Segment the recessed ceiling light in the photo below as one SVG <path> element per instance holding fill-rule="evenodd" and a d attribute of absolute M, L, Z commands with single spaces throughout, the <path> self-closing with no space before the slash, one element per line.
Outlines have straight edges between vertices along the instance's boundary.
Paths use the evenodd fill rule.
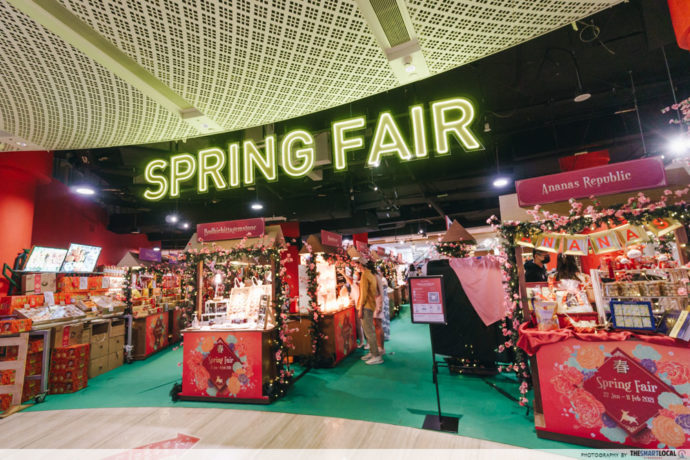
<path fill-rule="evenodd" d="M 574 102 L 582 102 L 587 100 L 591 98 L 591 94 L 589 93 L 582 93 L 577 95 L 576 95 L 574 99 Z"/>
<path fill-rule="evenodd" d="M 153 250 L 157 252 L 158 252 L 160 251 L 160 247 L 154 247 Z"/>
<path fill-rule="evenodd" d="M 182 227 L 185 229 L 189 229 L 190 225 L 188 222 L 186 222 L 182 224 Z"/>
<path fill-rule="evenodd" d="M 166 222 L 169 223 L 173 224 L 178 222 L 179 221 L 179 217 L 175 214 L 170 214 L 166 216 Z"/>
<path fill-rule="evenodd" d="M 92 188 L 88 186 L 78 186 L 74 188 L 74 192 L 81 195 L 87 195 L 85 196 L 94 195 L 96 191 Z"/>
<path fill-rule="evenodd" d="M 263 205 L 261 203 L 257 202 L 251 204 L 251 209 L 256 210 L 261 210 L 263 209 Z"/>
<path fill-rule="evenodd" d="M 493 182 L 493 186 L 497 188 L 501 188 L 506 186 L 509 184 L 509 180 L 507 178 L 503 177 L 497 177 Z"/>

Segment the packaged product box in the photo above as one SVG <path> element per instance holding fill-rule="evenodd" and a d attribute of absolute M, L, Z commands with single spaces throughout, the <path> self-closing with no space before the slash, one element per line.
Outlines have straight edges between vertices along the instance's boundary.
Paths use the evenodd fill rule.
<path fill-rule="evenodd" d="M 24 381 L 22 397 L 22 402 L 26 402 L 36 397 L 41 391 L 41 384 L 40 380 L 34 379 L 30 380 L 26 380 Z"/>
<path fill-rule="evenodd" d="M 84 325 L 81 322 L 76 324 L 73 324 L 61 326 L 55 326 L 52 330 L 51 348 L 62 347 L 66 347 L 72 345 L 76 345 L 86 343 L 82 341 L 82 334 Z"/>
<path fill-rule="evenodd" d="M 57 284 L 58 290 L 65 293 L 69 293 L 75 291 L 79 289 L 79 277 L 75 276 L 58 275 Z"/>
<path fill-rule="evenodd" d="M 110 337 L 116 337 L 125 335 L 125 319 L 112 319 L 111 322 L 110 333 Z"/>
<path fill-rule="evenodd" d="M 41 375 L 43 367 L 43 355 L 42 351 L 37 353 L 28 353 L 27 358 L 25 369 L 25 376 Z"/>
<path fill-rule="evenodd" d="M 56 291 L 56 273 L 33 273 L 31 274 L 26 274 L 22 276 L 22 292 L 26 294 L 37 294 L 50 291 L 51 293 Z"/>
<path fill-rule="evenodd" d="M 107 369 L 112 370 L 119 367 L 123 364 L 123 350 L 120 350 L 116 352 L 111 352 L 108 356 Z"/>
<path fill-rule="evenodd" d="M 104 288 L 102 286 L 103 282 L 103 276 L 91 276 L 89 277 L 88 278 L 87 285 L 89 290 L 99 290 Z"/>
<path fill-rule="evenodd" d="M 51 362 L 67 362 L 68 360 L 87 361 L 89 360 L 90 352 L 90 344 L 79 344 L 77 345 L 72 345 L 64 347 L 58 347 L 53 349 L 51 357 Z"/>
<path fill-rule="evenodd" d="M 107 356 L 109 344 L 109 340 L 110 322 L 93 324 L 91 334 L 91 360 Z"/>
<path fill-rule="evenodd" d="M 14 310 L 15 307 L 12 306 L 10 297 L 8 296 L 0 296 L 0 316 L 8 316 L 12 314 Z"/>
<path fill-rule="evenodd" d="M 2 412 L 6 411 L 10 407 L 12 403 L 13 395 L 9 394 L 0 394 L 0 412 Z"/>
<path fill-rule="evenodd" d="M 98 376 L 108 371 L 108 354 L 100 357 L 92 359 L 89 364 L 89 368 L 88 377 L 93 378 Z"/>
<path fill-rule="evenodd" d="M 92 328 L 90 324 L 83 324 L 82 331 L 81 339 L 80 343 L 89 343 L 90 345 L 92 334 Z"/>
<path fill-rule="evenodd" d="M 117 351 L 121 351 L 124 350 L 124 336 L 119 336 L 115 337 L 109 337 L 108 352 L 109 354 Z"/>
<path fill-rule="evenodd" d="M 7 320 L 0 320 L 0 336 L 7 335 L 11 335 L 23 332 L 27 332 L 31 330 L 32 325 L 32 321 L 29 319 L 9 319 Z"/>
<path fill-rule="evenodd" d="M 83 380 L 88 379 L 88 369 L 85 367 L 80 367 L 82 368 L 59 370 L 51 371 L 49 380 L 50 384 L 56 383 L 75 382 L 79 382 Z"/>
<path fill-rule="evenodd" d="M 6 370 L 0 370 L 0 385 L 14 385 L 16 376 L 16 370 L 12 369 L 8 369 Z"/>
<path fill-rule="evenodd" d="M 49 393 L 54 394 L 72 393 L 87 387 L 88 383 L 88 379 L 84 379 L 75 382 L 71 381 L 65 382 L 55 382 L 49 384 Z"/>
<path fill-rule="evenodd" d="M 44 348 L 44 341 L 42 337 L 30 337 L 29 341 L 28 352 L 30 354 L 43 352 Z"/>
<path fill-rule="evenodd" d="M 70 293 L 61 292 L 59 293 L 55 293 L 54 296 L 55 304 L 58 305 L 62 304 L 67 305 L 72 303 L 72 298 Z"/>

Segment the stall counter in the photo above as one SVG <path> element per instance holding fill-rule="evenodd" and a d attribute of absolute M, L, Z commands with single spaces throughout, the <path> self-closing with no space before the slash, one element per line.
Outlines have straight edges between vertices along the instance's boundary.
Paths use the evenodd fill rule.
<path fill-rule="evenodd" d="M 278 372 L 276 360 L 272 354 L 271 342 L 277 341 L 277 329 L 268 330 L 200 329 L 183 329 L 183 370 L 181 400 L 268 404 L 272 400 L 264 391 L 264 386 L 275 379 Z"/>
<path fill-rule="evenodd" d="M 623 332 L 587 334 L 564 330 L 542 332 L 521 328 L 520 346 L 532 355 L 536 362 L 535 383 L 535 428 L 539 437 L 596 447 L 616 447 L 627 446 L 643 448 L 690 448 L 690 344 L 664 336 L 653 336 Z"/>

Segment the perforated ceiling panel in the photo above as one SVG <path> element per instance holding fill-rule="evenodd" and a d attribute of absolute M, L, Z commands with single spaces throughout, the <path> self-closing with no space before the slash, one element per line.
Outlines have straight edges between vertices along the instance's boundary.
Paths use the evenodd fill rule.
<path fill-rule="evenodd" d="M 383 53 L 353 0 L 59 0 L 60 4 L 226 131 L 265 124 L 321 110 L 387 90 L 399 85 Z M 0 0 L 0 51 L 4 57 L 0 70 L 0 129 L 49 149 L 85 148 L 143 143 L 183 138 L 199 134 L 177 114 L 164 107 L 10 5 L 7 0 Z M 618 0 L 408 0 L 408 10 L 432 74 L 467 63 L 544 33 L 622 1 Z"/>
<path fill-rule="evenodd" d="M 623 0 L 427 0 L 407 0 L 410 15 L 428 66 L 432 74 L 439 73 L 501 51 L 588 16 L 622 2 Z"/>

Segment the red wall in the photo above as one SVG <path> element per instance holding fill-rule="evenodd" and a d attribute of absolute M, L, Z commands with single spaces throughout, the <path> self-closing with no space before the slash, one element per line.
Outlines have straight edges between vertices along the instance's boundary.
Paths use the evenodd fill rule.
<path fill-rule="evenodd" d="M 151 248 L 160 245 L 156 242 L 150 242 L 144 234 L 117 234 L 107 230 L 107 213 L 101 206 L 85 197 L 78 196 L 71 192 L 67 186 L 56 180 L 46 185 L 39 185 L 36 190 L 35 209 L 33 221 L 33 228 L 32 245 L 67 248 L 71 242 L 102 247 L 102 251 L 99 258 L 98 265 L 106 265 L 117 264 L 129 250 L 137 250 L 141 247 Z"/>

